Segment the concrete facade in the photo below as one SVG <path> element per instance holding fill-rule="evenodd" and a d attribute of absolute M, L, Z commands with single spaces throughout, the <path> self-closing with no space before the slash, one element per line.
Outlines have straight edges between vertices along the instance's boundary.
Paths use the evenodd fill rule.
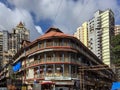
<path fill-rule="evenodd" d="M 115 25 L 114 32 L 115 36 L 116 35 L 120 34 L 120 25 Z"/>
<path fill-rule="evenodd" d="M 80 28 L 79 26 L 74 34 L 74 36 L 78 39 L 87 47 L 88 45 L 88 23 L 86 22 L 84 22 Z"/>
<path fill-rule="evenodd" d="M 110 52 L 111 48 L 111 36 L 114 35 L 114 15 L 112 11 L 111 10 L 101 11 L 100 10 L 98 11 L 94 14 L 94 18 L 90 20 L 89 19 L 88 28 L 88 35 L 89 39 L 88 37 L 89 41 L 88 39 L 89 43 L 89 49 L 94 52 L 94 55 L 95 53 L 98 57 L 100 59 L 106 64 L 110 66 L 111 64 L 111 50 Z"/>
<path fill-rule="evenodd" d="M 9 32 L 6 30 L 0 31 L 0 55 L 1 63 L 2 63 L 1 67 L 4 67 L 8 62 L 9 64 L 9 62 L 16 53 L 17 51 L 21 49 L 22 45 L 22 41 L 25 40 L 29 40 L 29 30 L 27 30 L 22 22 L 21 22 L 11 31 L 13 32 Z"/>

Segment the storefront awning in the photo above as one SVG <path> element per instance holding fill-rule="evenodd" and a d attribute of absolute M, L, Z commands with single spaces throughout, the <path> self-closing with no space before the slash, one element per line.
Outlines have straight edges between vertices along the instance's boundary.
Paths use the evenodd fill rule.
<path fill-rule="evenodd" d="M 41 85 L 50 84 L 56 84 L 54 82 L 50 81 L 44 81 L 46 82 L 42 82 Z"/>

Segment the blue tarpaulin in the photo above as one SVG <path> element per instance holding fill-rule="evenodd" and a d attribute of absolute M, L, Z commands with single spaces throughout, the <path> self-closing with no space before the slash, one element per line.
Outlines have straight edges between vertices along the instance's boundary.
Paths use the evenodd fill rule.
<path fill-rule="evenodd" d="M 112 89 L 110 90 L 120 90 L 120 82 L 113 82 L 112 87 Z"/>
<path fill-rule="evenodd" d="M 13 67 L 13 71 L 15 72 L 19 70 L 21 67 L 21 62 L 17 62 Z"/>

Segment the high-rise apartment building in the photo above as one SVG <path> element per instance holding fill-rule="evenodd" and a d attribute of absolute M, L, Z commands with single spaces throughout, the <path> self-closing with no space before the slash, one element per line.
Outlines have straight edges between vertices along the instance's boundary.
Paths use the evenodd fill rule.
<path fill-rule="evenodd" d="M 8 56 L 6 56 L 6 54 L 8 50 L 8 44 L 9 40 L 8 42 L 9 35 L 8 31 L 7 31 L 3 30 L 5 31 L 0 31 L 0 60 L 1 66 L 2 66 L 7 63 L 9 59 L 8 60 Z M 3 61 L 4 61 L 4 62 L 3 63 Z"/>
<path fill-rule="evenodd" d="M 105 11 L 101 11 L 99 10 L 96 12 L 95 13 L 93 18 L 87 22 L 83 23 L 81 27 L 78 27 L 76 32 L 74 34 L 75 38 L 76 37 L 86 46 L 100 59 L 106 64 L 109 65 L 111 64 L 111 37 L 115 33 L 119 31 L 116 30 L 116 32 L 114 32 L 114 13 L 109 9 Z"/>
<path fill-rule="evenodd" d="M 88 26 L 88 33 L 89 49 L 95 53 L 99 58 L 99 59 L 103 60 L 104 63 L 108 65 L 111 65 L 111 50 L 110 52 L 111 48 L 111 37 L 114 33 L 114 15 L 112 11 L 111 10 L 101 11 L 100 10 L 98 11 L 94 14 L 94 18 L 90 20 L 89 19 Z"/>
<path fill-rule="evenodd" d="M 2 65 L 2 64 L 3 52 L 2 54 L 3 50 L 3 34 L 1 30 L 0 33 L 0 69 Z"/>
<path fill-rule="evenodd" d="M 5 31 L 0 31 L 0 63 L 2 63 L 2 65 L 0 65 L 2 67 L 3 67 L 10 61 L 8 60 L 12 60 L 11 59 L 22 46 L 22 41 L 25 40 L 29 40 L 29 30 L 26 29 L 23 23 L 20 22 L 12 31 L 12 33 L 4 30 Z"/>
<path fill-rule="evenodd" d="M 3 34 L 1 30 L 0 33 L 0 61 L 2 58 L 2 53 L 3 49 L 2 51 L 3 45 Z"/>
<path fill-rule="evenodd" d="M 114 32 L 115 36 L 116 35 L 120 34 L 120 25 L 115 25 Z"/>
<path fill-rule="evenodd" d="M 102 36 L 101 32 L 102 34 L 101 22 L 100 15 L 101 11 L 97 11 L 94 15 L 94 19 L 93 17 L 90 21 L 89 19 L 88 26 L 88 34 L 89 48 L 92 52 L 94 52 L 99 59 L 102 59 L 102 49 L 101 44 L 102 46 L 101 41 L 101 34 Z"/>
<path fill-rule="evenodd" d="M 88 23 L 86 22 L 84 22 L 81 27 L 78 27 L 76 33 L 75 31 L 74 36 L 80 40 L 85 46 L 88 46 Z"/>
<path fill-rule="evenodd" d="M 12 33 L 10 33 L 10 38 L 9 42 L 10 40 L 9 48 L 11 52 L 12 57 L 22 46 L 22 41 L 24 40 L 28 40 L 29 42 L 29 30 L 26 29 L 24 24 L 21 22 L 12 30 Z"/>

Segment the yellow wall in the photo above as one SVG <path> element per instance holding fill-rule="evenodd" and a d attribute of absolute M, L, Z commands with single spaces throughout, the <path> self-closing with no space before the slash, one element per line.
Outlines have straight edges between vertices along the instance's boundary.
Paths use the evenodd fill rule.
<path fill-rule="evenodd" d="M 85 46 L 88 46 L 88 31 L 87 22 L 85 22 L 82 24 L 83 30 L 83 35 L 84 41 L 83 41 Z"/>
<path fill-rule="evenodd" d="M 105 13 L 104 11 L 101 15 L 101 19 L 102 23 L 101 25 L 102 29 L 102 59 L 105 64 L 110 65 L 111 61 L 110 63 L 110 37 L 109 28 L 110 30 L 109 25 L 109 13 L 107 10 Z"/>
<path fill-rule="evenodd" d="M 88 31 L 87 22 L 84 22 L 81 27 L 78 27 L 77 30 L 74 35 L 76 37 L 87 47 L 88 45 Z"/>

